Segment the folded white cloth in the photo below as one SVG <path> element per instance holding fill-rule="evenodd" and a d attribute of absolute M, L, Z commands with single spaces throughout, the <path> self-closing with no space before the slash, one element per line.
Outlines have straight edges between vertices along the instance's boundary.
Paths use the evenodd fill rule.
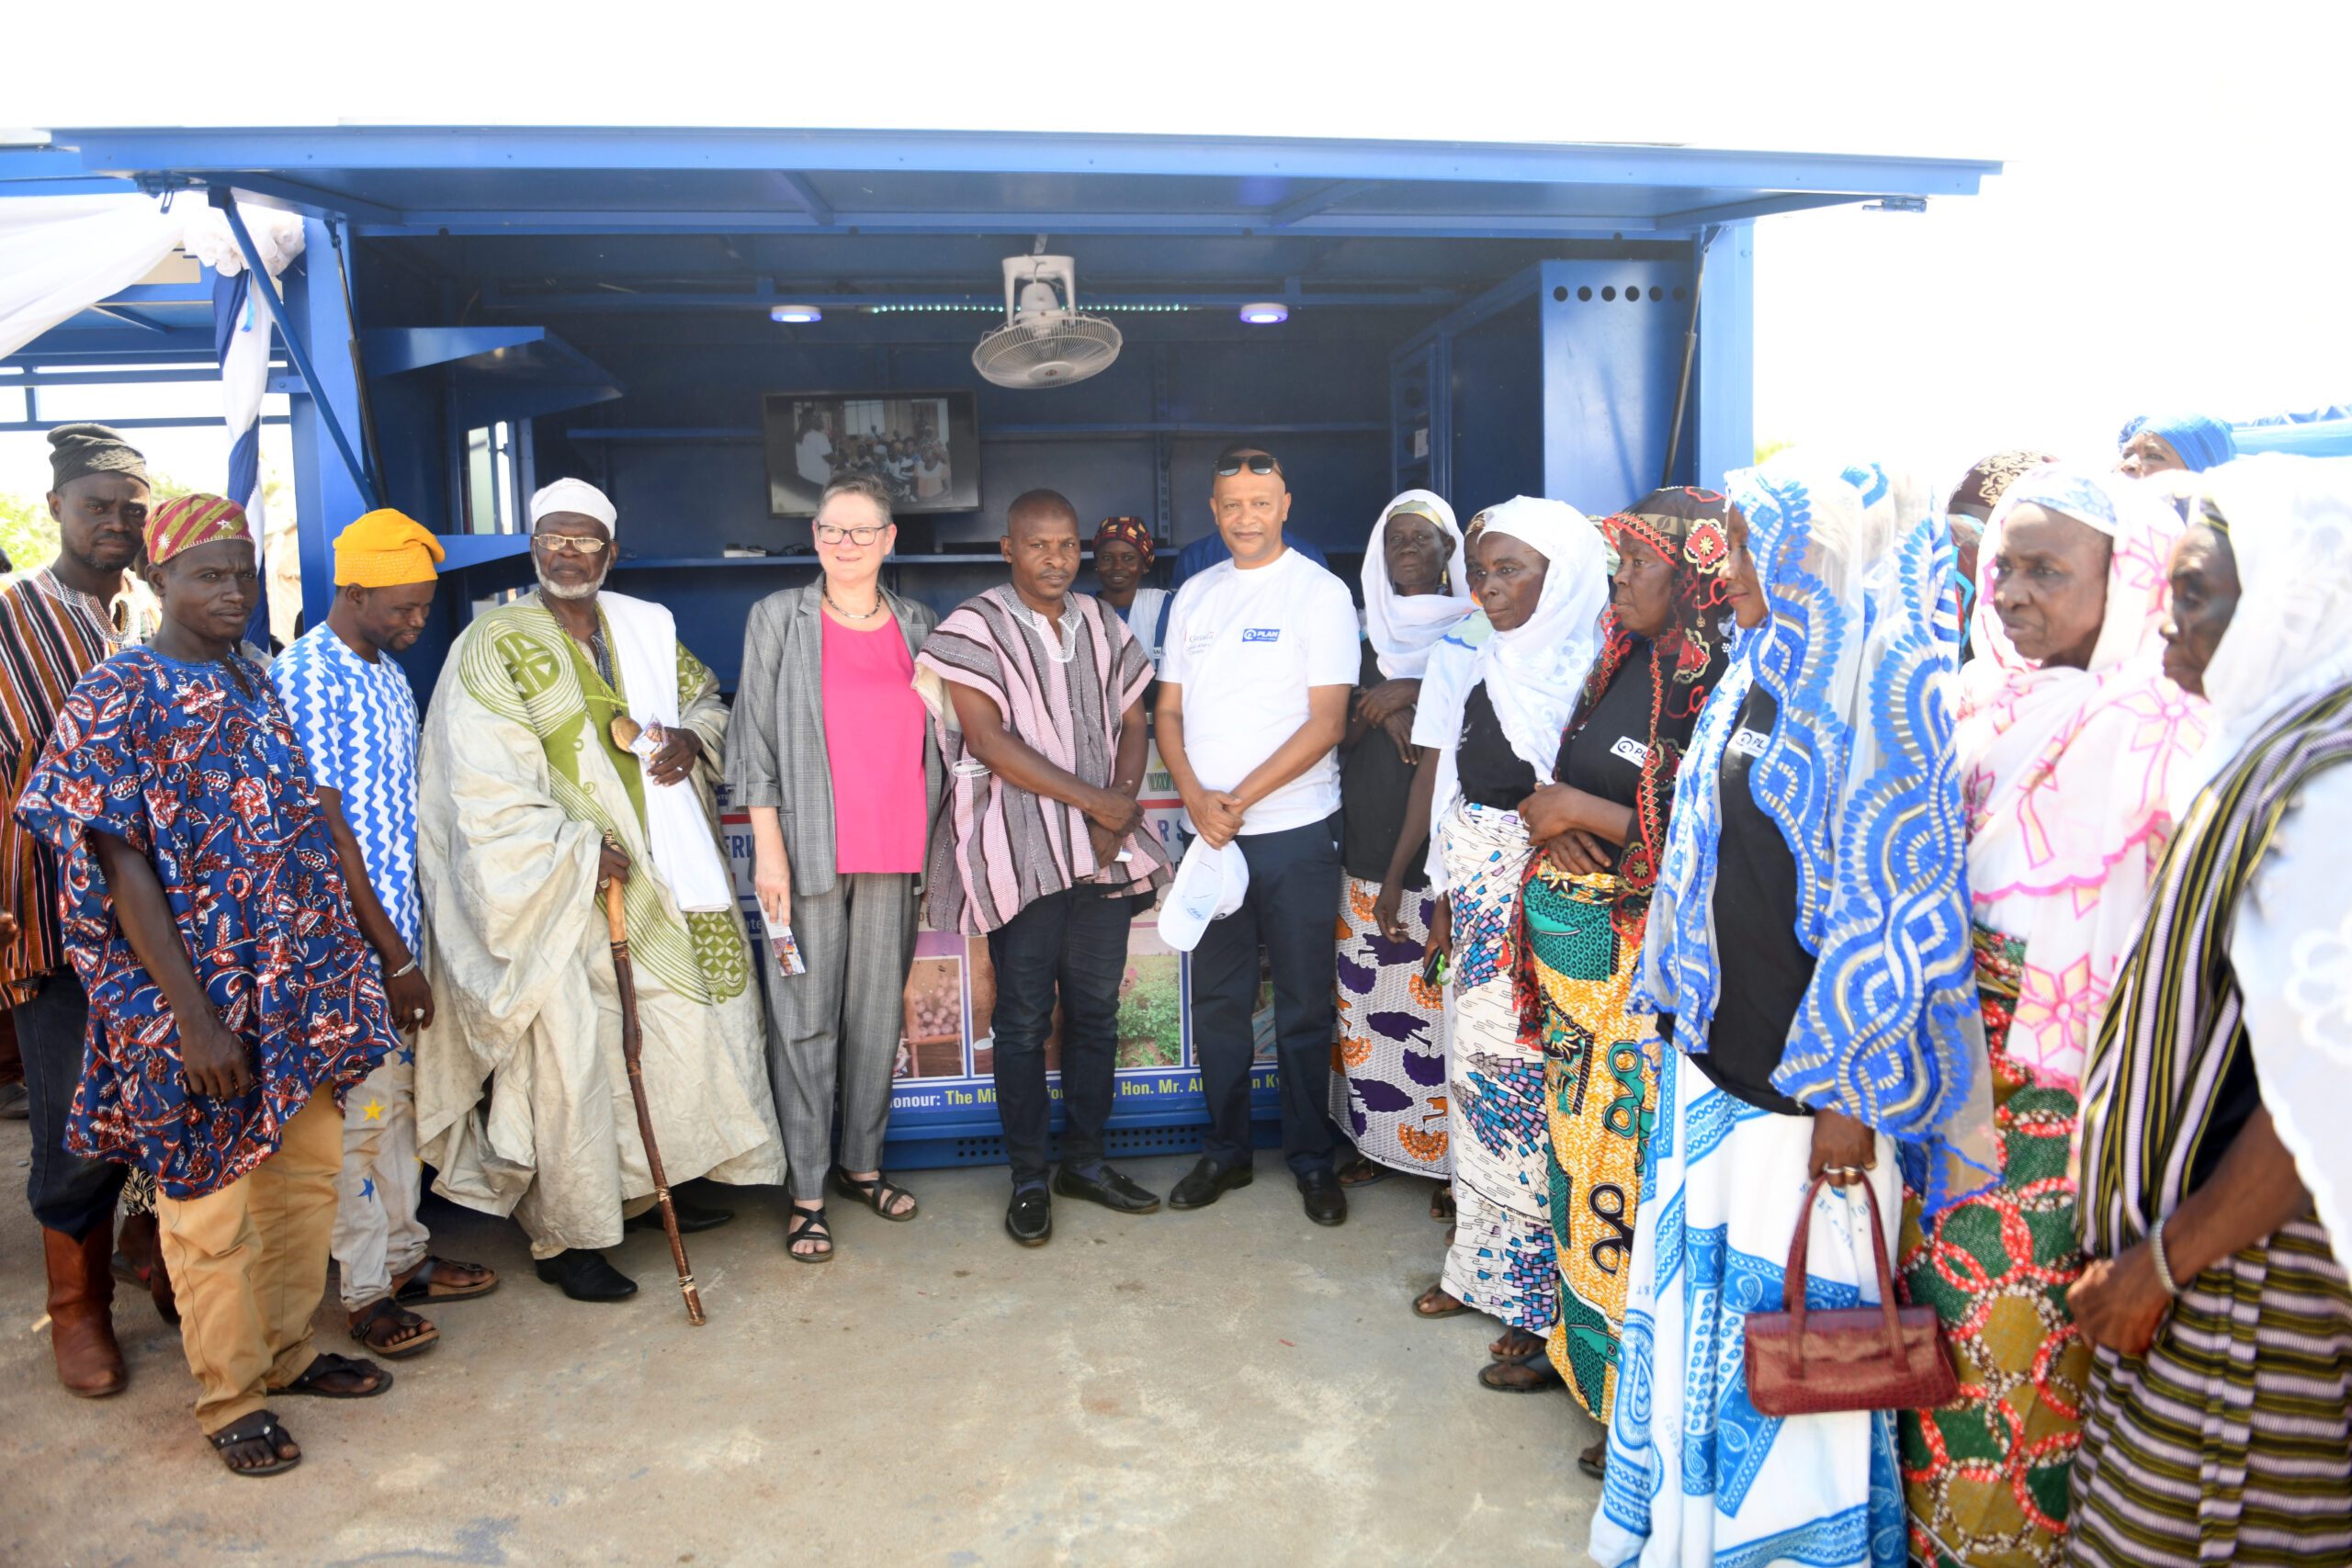
<path fill-rule="evenodd" d="M 656 869 L 682 912 L 707 912 L 727 909 L 735 903 L 731 883 L 696 789 L 689 780 L 668 785 L 656 784 L 648 770 L 643 773 L 648 840 Z M 678 727 L 677 645 L 673 615 L 666 607 L 646 601 L 607 592 L 596 600 L 613 636 L 615 658 L 624 684 L 630 717 L 641 726 Z"/>

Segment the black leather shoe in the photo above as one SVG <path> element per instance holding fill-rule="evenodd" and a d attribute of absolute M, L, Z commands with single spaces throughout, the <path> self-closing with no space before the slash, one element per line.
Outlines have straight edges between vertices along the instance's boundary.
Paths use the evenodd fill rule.
<path fill-rule="evenodd" d="M 1052 1186 L 1056 1195 L 1092 1201 L 1120 1213 L 1141 1214 L 1156 1212 L 1160 1206 L 1160 1199 L 1106 1164 L 1102 1166 L 1101 1180 L 1089 1180 L 1066 1164 L 1058 1168 Z"/>
<path fill-rule="evenodd" d="M 694 1204 L 681 1200 L 673 1194 L 673 1207 L 681 1234 L 694 1234 L 717 1228 L 729 1223 L 735 1216 L 733 1210 Z M 660 1232 L 664 1230 L 659 1203 L 625 1222 L 625 1228 Z"/>
<path fill-rule="evenodd" d="M 570 1299 L 584 1302 L 605 1303 L 623 1300 L 637 1292 L 636 1281 L 614 1269 L 599 1251 L 571 1247 L 551 1258 L 537 1261 L 536 1270 L 541 1280 L 560 1285 Z"/>
<path fill-rule="evenodd" d="M 1169 1206 L 1178 1210 L 1198 1209 L 1213 1204 L 1227 1191 L 1248 1186 L 1253 1179 L 1252 1168 L 1247 1165 L 1225 1167 L 1204 1156 L 1190 1172 L 1174 1186 L 1168 1198 Z"/>
<path fill-rule="evenodd" d="M 1311 1172 L 1297 1179 L 1297 1187 L 1302 1195 L 1306 1216 L 1318 1225 L 1334 1226 L 1343 1224 L 1347 1216 L 1347 1202 L 1345 1192 L 1335 1173 L 1328 1169 Z"/>
<path fill-rule="evenodd" d="M 1017 1190 L 1011 1200 L 1004 1222 L 1007 1232 L 1017 1243 L 1029 1247 L 1042 1246 L 1049 1240 L 1052 1230 L 1051 1197 L 1044 1188 L 1029 1187 Z"/>

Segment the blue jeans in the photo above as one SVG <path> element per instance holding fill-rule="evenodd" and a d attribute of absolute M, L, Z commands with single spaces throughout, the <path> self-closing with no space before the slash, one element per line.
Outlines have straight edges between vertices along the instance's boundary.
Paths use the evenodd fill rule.
<path fill-rule="evenodd" d="M 1261 942 L 1272 980 L 1283 1141 L 1286 1162 L 1295 1176 L 1330 1169 L 1337 1134 L 1326 1111 L 1335 1020 L 1336 948 L 1333 936 L 1341 888 L 1340 859 L 1329 820 L 1281 831 L 1236 837 L 1250 869 L 1250 885 L 1241 908 L 1210 923 L 1193 954 L 1190 983 L 1193 1043 L 1211 1120 L 1203 1152 L 1222 1167 L 1246 1167 L 1252 1162 L 1250 1088 Z"/>
<path fill-rule="evenodd" d="M 992 1018 L 994 1085 L 1014 1183 L 1044 1181 L 1047 1171 L 1052 1102 L 1046 1080 L 1045 1050 L 1057 993 L 1064 1014 L 1059 1075 L 1066 1114 L 1061 1155 L 1065 1165 L 1085 1165 L 1102 1157 L 1104 1132 L 1115 1091 L 1118 995 L 1127 954 L 1132 900 L 1124 893 L 1107 897 L 1094 886 L 1082 885 L 1033 900 L 988 938 L 997 988 Z"/>
<path fill-rule="evenodd" d="M 109 1224 L 127 1175 L 126 1168 L 111 1161 L 86 1158 L 70 1152 L 64 1145 L 65 1125 L 83 1066 L 88 1020 L 88 1001 L 81 983 L 69 967 L 45 976 L 34 996 L 13 1010 L 23 1062 L 32 1142 L 27 1192 L 32 1213 L 42 1226 L 81 1241 L 101 1224 Z"/>

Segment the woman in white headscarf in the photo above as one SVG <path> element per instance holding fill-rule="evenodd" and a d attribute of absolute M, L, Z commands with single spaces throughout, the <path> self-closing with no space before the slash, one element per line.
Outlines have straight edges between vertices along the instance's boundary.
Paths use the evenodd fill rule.
<path fill-rule="evenodd" d="M 2190 524 L 2172 555 L 2165 671 L 2211 702 L 2207 746 L 2173 781 L 2178 826 L 2152 892 L 2144 928 L 2119 975 L 2085 1072 L 2079 1210 L 2086 1263 L 2067 1304 L 2096 1351 L 2072 1479 L 2069 1562 L 2086 1564 L 2346 1562 L 2352 1553 L 2352 1293 L 2344 1261 L 2352 1228 L 2352 1145 L 2339 1125 L 2352 1080 L 2352 462 L 2271 455 L 2241 459 L 2198 477 Z"/>
<path fill-rule="evenodd" d="M 1600 644 L 1600 618 L 1610 592 L 1606 544 L 1591 521 L 1566 503 L 1521 496 L 1480 513 L 1472 525 L 1478 600 L 1494 631 L 1470 660 L 1466 679 L 1425 693 L 1411 739 L 1433 750 L 1434 809 L 1445 888 L 1433 917 L 1427 951 L 1450 959 L 1448 1068 L 1449 1132 L 1457 1218 L 1442 1280 L 1412 1303 L 1417 1315 L 1438 1318 L 1476 1307 L 1508 1325 L 1491 1351 L 1505 1360 L 1541 1356 L 1557 1311 L 1557 1266 L 1551 1216 L 1543 1053 L 1519 1000 L 1521 885 L 1535 850 L 1518 809 L 1537 786 L 1555 780 L 1565 734 Z"/>
<path fill-rule="evenodd" d="M 1366 626 L 1359 683 L 1341 754 L 1341 850 L 1346 879 L 1340 912 L 1337 999 L 1338 1043 L 1329 1111 L 1352 1140 L 1357 1154 L 1339 1168 L 1343 1185 L 1369 1184 L 1391 1168 L 1447 1180 L 1445 1027 L 1442 995 L 1420 974 L 1434 897 L 1423 869 L 1427 832 L 1403 843 L 1418 755 L 1410 739 L 1422 678 L 1435 645 L 1474 610 L 1461 558 L 1461 535 L 1449 504 L 1430 491 L 1409 489 L 1387 503 L 1369 539 L 1362 572 Z"/>
<path fill-rule="evenodd" d="M 1967 807 L 1975 974 L 2001 1129 L 2000 1181 L 1921 1226 L 1915 1199 L 1903 1231 L 1903 1266 L 1911 1299 L 1939 1312 L 1966 1394 L 1945 1407 L 1902 1416 L 1912 1550 L 1918 1562 L 2055 1563 L 2064 1550 L 2066 1477 L 2074 1458 L 2089 1352 L 2064 1310 L 2065 1292 L 2081 1269 L 2069 1156 L 2085 1056 L 2118 968 L 2140 929 L 2150 884 L 2172 831 L 2167 786 L 2202 741 L 2204 705 L 2164 676 L 2157 629 L 2165 613 L 2165 562 L 2182 526 L 2178 515 L 2139 487 L 2086 470 L 2045 464 L 2013 479 L 1993 513 L 1982 545 L 1973 638 L 1979 656 L 1963 669 L 1956 743 Z"/>

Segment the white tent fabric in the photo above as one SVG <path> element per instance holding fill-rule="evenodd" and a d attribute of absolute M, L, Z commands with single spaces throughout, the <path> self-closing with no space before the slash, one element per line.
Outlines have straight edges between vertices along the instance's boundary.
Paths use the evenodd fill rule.
<path fill-rule="evenodd" d="M 179 244 L 187 221 L 182 211 L 164 212 L 159 200 L 140 196 L 17 197 L 0 201 L 0 356 L 15 354 L 32 340 L 98 301 L 142 279 Z M 194 209 L 195 201 L 174 204 Z"/>
<path fill-rule="evenodd" d="M 13 197 L 0 200 L 0 356 L 13 355 L 40 334 L 149 275 L 174 249 L 184 248 L 204 265 L 231 276 L 243 270 L 243 259 L 222 216 L 197 196 L 183 195 L 166 209 L 160 198 L 140 196 Z M 300 217 L 273 209 L 241 208 L 263 260 L 275 276 L 303 249 L 304 231 Z M 251 394 L 257 410 L 260 393 Z"/>

